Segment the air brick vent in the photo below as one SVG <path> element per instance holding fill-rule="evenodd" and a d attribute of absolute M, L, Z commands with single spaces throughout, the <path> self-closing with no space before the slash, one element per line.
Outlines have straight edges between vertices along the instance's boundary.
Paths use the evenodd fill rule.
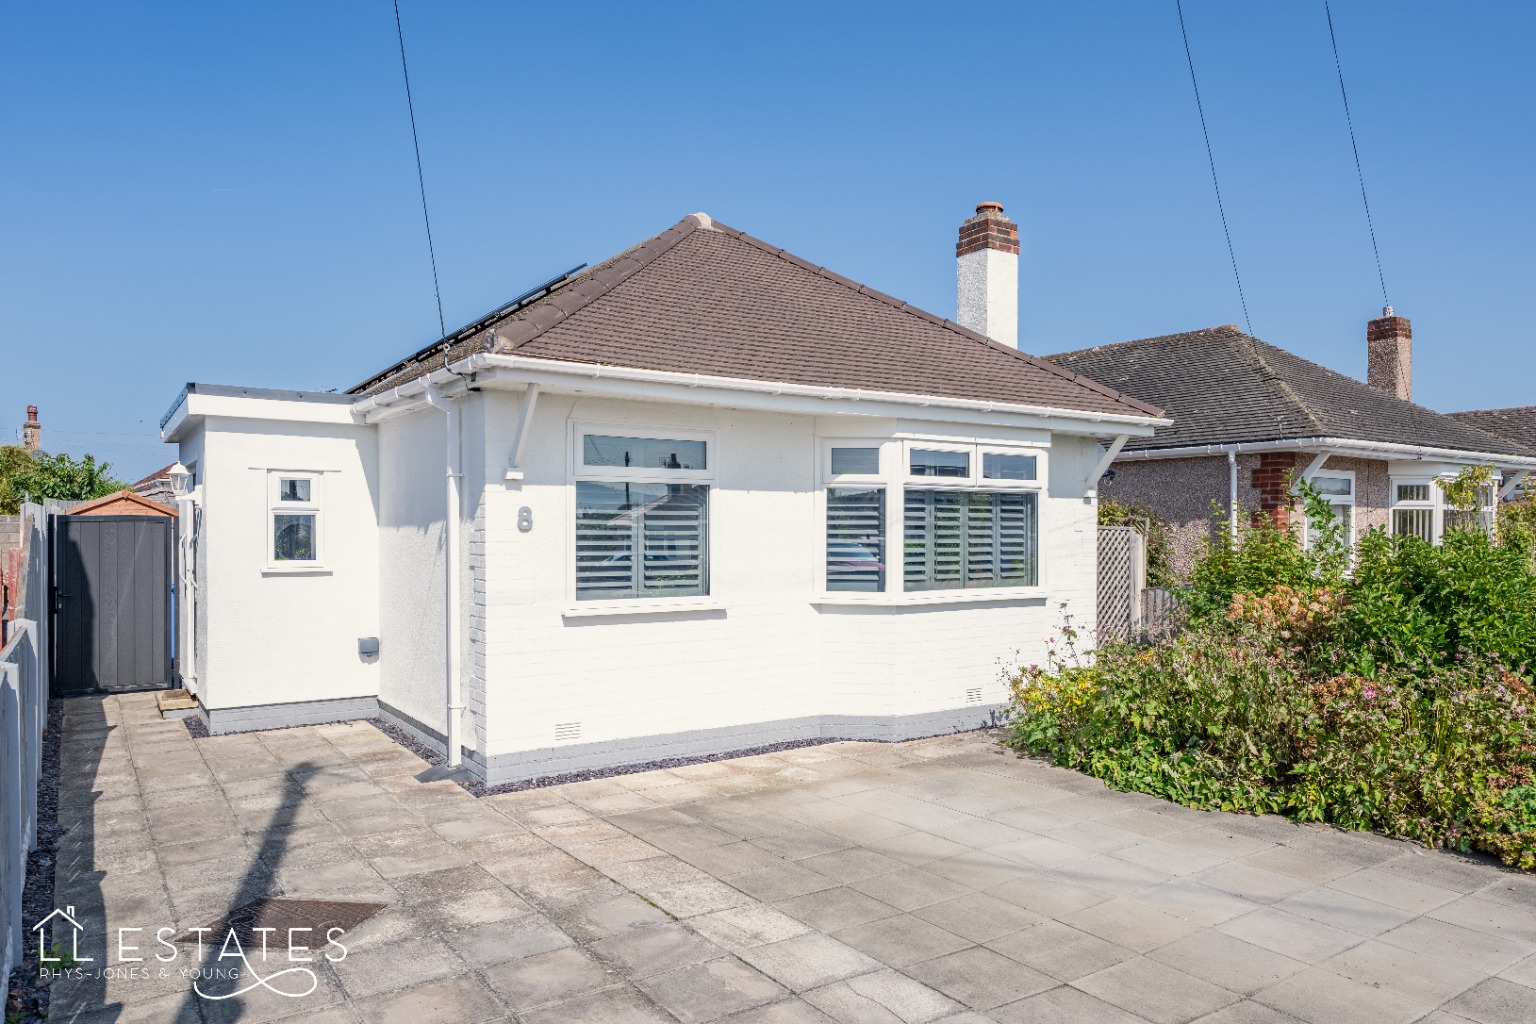
<path fill-rule="evenodd" d="M 982 697 L 983 691 L 979 688 L 970 688 L 965 691 L 965 703 L 968 705 L 980 705 L 983 701 Z"/>
<path fill-rule="evenodd" d="M 580 739 L 582 728 L 581 722 L 574 723 L 563 723 L 555 725 L 555 742 L 568 742 Z"/>

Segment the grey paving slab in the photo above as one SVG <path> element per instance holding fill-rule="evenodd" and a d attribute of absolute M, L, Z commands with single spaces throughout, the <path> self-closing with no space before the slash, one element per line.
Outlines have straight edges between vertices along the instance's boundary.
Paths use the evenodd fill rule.
<path fill-rule="evenodd" d="M 1074 987 L 1155 1024 L 1183 1024 L 1237 1001 L 1239 997 L 1232 992 L 1194 977 L 1167 965 L 1144 957 L 1138 957 L 1088 976 L 1074 983 Z"/>
<path fill-rule="evenodd" d="M 700 1024 L 783 998 L 788 993 L 780 984 L 733 957 L 711 961 L 653 976 L 636 983 L 653 1001 L 685 1024 Z"/>
<path fill-rule="evenodd" d="M 1056 980 L 985 947 L 975 946 L 909 966 L 905 971 L 908 975 L 968 1007 L 984 1011 L 1056 987 Z"/>
<path fill-rule="evenodd" d="M 1146 1024 L 1147 1019 L 1124 1010 L 1076 988 L 1061 986 L 991 1010 L 989 1016 L 1000 1024 L 1104 1024 Z"/>
<path fill-rule="evenodd" d="M 900 744 L 847 743 L 477 799 L 450 783 L 419 783 L 420 760 L 365 723 L 192 740 L 181 727 L 156 720 L 153 702 L 139 696 L 72 701 L 64 755 L 95 769 L 62 780 L 56 894 L 96 920 L 206 924 L 252 893 L 376 899 L 387 907 L 346 937 L 348 949 L 305 1006 L 251 999 L 239 1019 L 332 1023 L 719 1021 L 737 1024 L 977 1024 L 1022 1021 L 1080 1024 L 1188 1020 L 1219 1024 L 1424 1020 L 1425 1024 L 1519 1020 L 1536 985 L 1536 879 L 1472 858 L 1285 820 L 1191 811 L 1003 751 L 979 734 Z M 229 1020 L 233 1006 L 200 1009 L 175 977 L 141 988 L 115 981 L 96 991 L 58 986 L 57 1021 Z"/>

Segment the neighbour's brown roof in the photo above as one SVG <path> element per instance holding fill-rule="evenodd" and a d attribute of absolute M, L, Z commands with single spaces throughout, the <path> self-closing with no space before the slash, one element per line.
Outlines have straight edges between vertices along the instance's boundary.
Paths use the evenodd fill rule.
<path fill-rule="evenodd" d="M 1500 409 L 1476 410 L 1448 413 L 1451 417 L 1485 432 L 1496 435 L 1529 447 L 1536 448 L 1536 406 L 1525 406 Z"/>
<path fill-rule="evenodd" d="M 1132 438 L 1125 448 L 1136 450 L 1325 437 L 1532 458 L 1536 450 L 1394 396 L 1246 334 L 1234 324 L 1178 334 L 1098 346 L 1048 357 L 1054 362 L 1167 409 L 1174 422 L 1151 437 Z"/>
<path fill-rule="evenodd" d="M 1159 408 L 987 338 L 836 274 L 697 213 L 664 232 L 551 289 L 531 303 L 447 340 L 429 354 L 352 389 L 355 394 L 374 394 L 397 386 L 481 350 L 549 360 L 776 382 L 1019 404 L 1132 417 L 1159 417 Z"/>
<path fill-rule="evenodd" d="M 143 486 L 162 479 L 168 480 L 169 471 L 176 463 L 172 463 L 167 465 L 143 478 L 130 486 L 136 488 Z"/>
<path fill-rule="evenodd" d="M 68 509 L 68 515 L 100 516 L 105 515 L 154 515 L 171 517 L 178 514 L 175 509 L 150 500 L 128 489 L 125 489 L 94 499 Z"/>

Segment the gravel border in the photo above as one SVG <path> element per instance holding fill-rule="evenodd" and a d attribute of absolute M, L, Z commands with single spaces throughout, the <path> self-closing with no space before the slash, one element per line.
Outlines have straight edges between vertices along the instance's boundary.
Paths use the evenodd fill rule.
<path fill-rule="evenodd" d="M 37 849 L 29 854 L 21 908 L 23 922 L 42 920 L 54 907 L 56 851 L 62 833 L 58 825 L 58 787 L 60 774 L 63 719 L 63 706 L 59 699 L 50 699 L 48 707 L 47 726 L 42 755 L 37 798 Z M 5 1002 L 5 1021 L 9 1024 L 42 1024 L 47 1020 L 51 994 L 49 984 L 40 980 L 35 946 L 24 940 L 21 960 L 12 972 Z"/>

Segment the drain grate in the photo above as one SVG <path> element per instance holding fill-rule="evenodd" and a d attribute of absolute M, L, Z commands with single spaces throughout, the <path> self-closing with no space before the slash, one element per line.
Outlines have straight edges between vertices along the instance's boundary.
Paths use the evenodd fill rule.
<path fill-rule="evenodd" d="M 330 929 L 335 928 L 351 931 L 385 907 L 386 903 L 290 898 L 260 898 L 217 918 L 202 929 L 189 929 L 174 939 L 179 943 L 198 942 L 201 935 L 204 942 L 219 943 L 232 931 L 244 947 L 261 941 L 257 929 L 273 929 L 268 934 L 285 941 L 290 929 L 311 929 L 311 935 L 323 943 Z"/>

